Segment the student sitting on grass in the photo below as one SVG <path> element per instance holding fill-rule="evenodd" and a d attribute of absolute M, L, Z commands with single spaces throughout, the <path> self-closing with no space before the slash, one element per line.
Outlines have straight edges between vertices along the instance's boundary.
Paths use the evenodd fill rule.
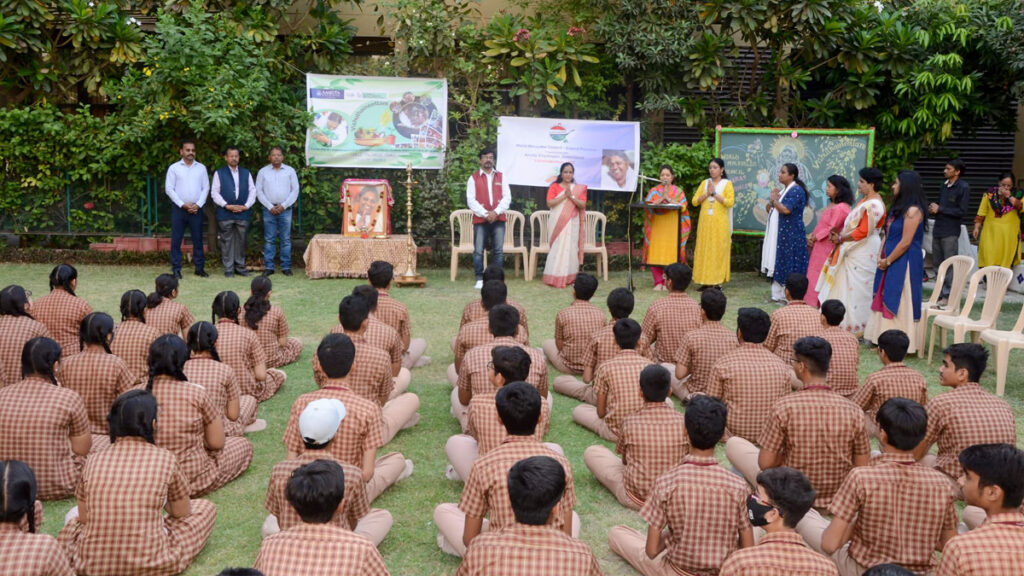
<path fill-rule="evenodd" d="M 448 367 L 447 374 L 450 383 L 455 387 L 466 354 L 475 347 L 491 342 L 495 337 L 490 329 L 489 313 L 494 307 L 507 304 L 506 294 L 508 289 L 503 282 L 496 280 L 487 280 L 481 290 L 481 306 L 487 313 L 472 321 L 461 325 L 453 344 L 454 362 Z M 525 346 L 529 344 L 528 339 L 517 320 L 517 325 L 512 330 L 512 334 L 517 342 Z M 517 319 L 519 318 L 517 309 Z"/>
<path fill-rule="evenodd" d="M 74 267 L 68 264 L 61 264 L 52 269 L 49 278 L 50 292 L 35 302 L 33 306 L 33 316 L 46 326 L 51 336 L 61 347 L 65 358 L 78 352 L 78 335 L 81 322 L 92 310 L 88 303 L 76 295 L 78 272 Z"/>
<path fill-rule="evenodd" d="M 483 305 L 481 298 L 465 304 L 460 320 L 460 328 L 466 324 L 487 317 L 487 310 Z M 505 277 L 503 268 L 495 264 L 492 264 L 484 269 L 482 281 L 485 283 L 491 280 L 496 280 L 505 283 Z M 505 303 L 516 308 L 520 315 L 520 326 L 522 330 L 523 337 L 528 340 L 529 335 L 528 322 L 525 310 L 521 304 L 514 300 L 507 298 Z"/>
<path fill-rule="evenodd" d="M 3 574 L 34 576 L 74 576 L 68 557 L 53 536 L 37 533 L 35 510 L 37 488 L 35 476 L 31 468 L 23 462 L 15 460 L 0 461 L 0 556 L 4 564 Z"/>
<path fill-rule="evenodd" d="M 858 389 L 859 339 L 840 325 L 846 314 L 846 309 L 842 302 L 833 298 L 822 303 L 820 316 L 822 328 L 820 336 L 829 342 L 833 350 L 829 373 L 826 383 L 836 392 L 849 398 Z"/>
<path fill-rule="evenodd" d="M 15 383 L 21 379 L 21 356 L 25 343 L 36 337 L 51 337 L 45 325 L 33 318 L 32 311 L 31 293 L 19 285 L 9 285 L 0 292 L 0 334 L 4 334 L 0 341 L 0 378 L 0 387 Z"/>
<path fill-rule="evenodd" d="M 710 287 L 702 291 L 700 300 L 701 314 L 701 323 L 699 327 L 685 334 L 673 358 L 675 368 L 673 393 L 685 402 L 693 393 L 705 393 L 710 383 L 713 370 L 719 359 L 726 355 L 738 346 L 736 334 L 721 324 L 721 320 L 725 313 L 727 300 L 723 292 L 716 287 Z"/>
<path fill-rule="evenodd" d="M 424 366 L 430 363 L 430 356 L 424 356 L 427 344 L 423 338 L 411 338 L 411 326 L 409 313 L 405 304 L 391 297 L 389 292 L 394 276 L 394 269 L 390 263 L 383 261 L 376 261 L 371 263 L 367 273 L 369 282 L 379 293 L 379 297 L 376 314 L 378 318 L 396 330 L 402 340 L 404 348 L 403 366 L 410 368 Z"/>
<path fill-rule="evenodd" d="M 786 305 L 774 311 L 771 316 L 771 328 L 765 342 L 766 348 L 776 354 L 788 364 L 794 360 L 793 346 L 796 341 L 806 336 L 820 336 L 822 329 L 819 311 L 806 303 L 804 299 L 808 286 L 808 279 L 803 273 L 792 272 L 785 279 L 785 293 L 787 301 Z"/>
<path fill-rule="evenodd" d="M 891 398 L 900 397 L 916 401 L 922 405 L 927 405 L 927 384 L 923 375 L 919 372 L 903 363 L 910 343 L 908 336 L 903 331 L 896 329 L 889 329 L 879 335 L 877 353 L 882 364 L 882 368 L 868 376 L 861 387 L 848 397 L 865 412 L 865 428 L 870 438 L 877 438 L 878 430 L 876 422 L 876 414 L 881 405 Z"/>
<path fill-rule="evenodd" d="M 140 290 L 129 290 L 123 294 L 120 302 L 121 322 L 115 327 L 114 332 L 115 337 L 110 346 L 112 352 L 124 361 L 135 376 L 137 382 L 142 385 L 148 378 L 148 350 L 152 343 L 162 334 L 146 322 L 146 295 Z"/>
<path fill-rule="evenodd" d="M 288 322 L 281 308 L 271 304 L 269 299 L 272 293 L 272 283 L 267 276 L 257 276 L 251 282 L 251 296 L 244 304 L 246 325 L 251 329 L 256 331 L 267 361 L 267 368 L 278 368 L 295 362 L 303 350 L 301 341 L 289 335 Z"/>
<path fill-rule="evenodd" d="M 171 274 L 160 274 L 155 281 L 155 291 L 149 294 L 147 298 L 147 306 L 146 315 L 147 323 L 161 334 L 174 334 L 184 337 L 195 320 L 188 308 L 174 300 L 180 295 L 178 278 Z"/>
<path fill-rule="evenodd" d="M 212 321 L 218 329 L 218 353 L 221 360 L 233 368 L 242 393 L 253 396 L 260 402 L 266 401 L 274 395 L 285 381 L 287 376 L 282 370 L 268 367 L 263 348 L 255 332 L 239 324 L 240 300 L 235 292 L 225 291 L 216 295 L 212 307 Z"/>
<path fill-rule="evenodd" d="M 217 328 L 208 322 L 199 321 L 188 330 L 187 343 L 190 355 L 184 366 L 183 370 L 189 381 L 204 387 L 217 412 L 222 415 L 224 428 L 226 436 L 242 436 L 244 432 L 255 432 L 266 428 L 266 421 L 261 419 L 257 420 L 258 403 L 253 396 L 241 393 L 239 384 L 232 368 L 221 361 L 216 346 L 219 335 Z"/>
<path fill-rule="evenodd" d="M 554 338 L 543 341 L 543 350 L 548 361 L 562 374 L 573 375 L 582 375 L 584 367 L 583 362 L 584 356 L 592 336 L 606 324 L 606 314 L 590 302 L 598 286 L 598 280 L 594 276 L 584 273 L 579 273 L 572 285 L 573 300 L 569 306 L 559 311 L 556 316 Z"/>

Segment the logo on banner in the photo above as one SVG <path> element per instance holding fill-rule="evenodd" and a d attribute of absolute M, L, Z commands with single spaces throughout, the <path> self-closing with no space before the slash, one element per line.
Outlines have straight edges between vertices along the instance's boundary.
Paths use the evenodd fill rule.
<path fill-rule="evenodd" d="M 568 130 L 559 123 L 549 128 L 549 136 L 553 141 L 560 142 L 567 142 L 568 136 L 574 131 Z"/>

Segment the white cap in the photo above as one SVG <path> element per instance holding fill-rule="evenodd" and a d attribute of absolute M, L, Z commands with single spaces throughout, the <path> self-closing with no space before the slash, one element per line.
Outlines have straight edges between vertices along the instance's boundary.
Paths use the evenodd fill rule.
<path fill-rule="evenodd" d="M 300 436 L 307 441 L 320 445 L 328 443 L 336 434 L 340 424 L 346 416 L 346 407 L 340 400 L 328 398 L 311 401 L 302 412 L 298 420 L 298 425 Z"/>

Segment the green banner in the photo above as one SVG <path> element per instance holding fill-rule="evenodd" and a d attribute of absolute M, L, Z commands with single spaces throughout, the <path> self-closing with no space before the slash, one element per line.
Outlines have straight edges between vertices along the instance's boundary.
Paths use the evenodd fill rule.
<path fill-rule="evenodd" d="M 306 154 L 308 164 L 313 166 L 373 168 L 404 168 L 409 164 L 418 169 L 442 169 L 447 141 L 447 83 L 445 79 L 340 76 L 307 74 L 307 106 L 313 117 L 313 124 L 307 129 Z"/>

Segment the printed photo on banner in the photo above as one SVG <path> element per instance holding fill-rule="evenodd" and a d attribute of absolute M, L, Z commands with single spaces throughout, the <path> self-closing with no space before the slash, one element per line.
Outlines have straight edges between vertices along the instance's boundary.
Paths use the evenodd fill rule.
<path fill-rule="evenodd" d="M 342 184 L 340 192 L 340 200 L 343 210 L 342 234 L 346 236 L 371 237 L 387 236 L 391 232 L 390 209 L 394 203 L 389 182 L 384 179 L 346 179 Z"/>

